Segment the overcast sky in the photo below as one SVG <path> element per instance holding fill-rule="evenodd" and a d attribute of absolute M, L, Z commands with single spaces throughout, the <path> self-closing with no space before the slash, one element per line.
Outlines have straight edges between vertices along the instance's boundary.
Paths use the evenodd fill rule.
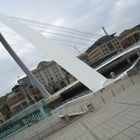
<path fill-rule="evenodd" d="M 125 29 L 129 28 L 138 24 L 140 24 L 140 0 L 21 0 L 0 0 L 0 12 L 7 15 L 17 17 L 34 20 L 67 27 L 72 28 L 85 32 L 89 32 L 97 34 L 104 35 L 103 31 L 101 29 L 102 26 L 104 26 L 109 34 L 116 32 L 118 34 Z M 46 56 L 29 43 L 27 43 L 17 35 L 8 30 L 0 24 L 0 29 L 4 36 L 5 36 L 12 47 L 27 66 L 31 69 L 35 68 L 41 60 L 50 60 L 49 56 L 50 55 Z M 24 74 L 21 70 L 1 45 L 0 46 L 0 96 L 1 96 L 11 91 L 11 89 L 16 83 L 18 79 L 24 76 Z M 89 45 L 79 45 L 75 44 L 74 46 L 78 48 L 82 52 L 92 44 L 100 36 L 94 36 L 94 35 L 89 38 L 93 41 L 85 42 Z M 78 51 L 72 47 L 68 47 L 65 45 L 66 50 L 78 56 Z M 64 47 L 64 45 L 61 46 Z"/>

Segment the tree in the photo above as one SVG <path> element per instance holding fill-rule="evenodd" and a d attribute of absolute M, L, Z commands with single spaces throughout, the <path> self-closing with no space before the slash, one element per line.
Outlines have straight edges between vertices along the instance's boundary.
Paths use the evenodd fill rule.
<path fill-rule="evenodd" d="M 7 119 L 10 118 L 11 114 L 11 112 L 9 107 L 7 103 L 4 103 L 1 107 L 1 111 L 5 116 L 6 114 Z"/>

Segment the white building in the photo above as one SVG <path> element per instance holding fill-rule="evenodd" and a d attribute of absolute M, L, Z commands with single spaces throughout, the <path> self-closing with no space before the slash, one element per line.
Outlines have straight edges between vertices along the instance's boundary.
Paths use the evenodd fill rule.
<path fill-rule="evenodd" d="M 36 69 L 35 68 L 32 72 L 43 86 L 52 94 L 62 88 L 68 84 L 69 84 L 69 81 L 65 73 L 64 69 L 61 69 L 63 68 L 59 66 L 56 62 L 52 61 L 46 62 L 47 61 L 43 61 L 39 63 Z M 23 79 L 27 79 L 27 77 L 23 77 L 25 78 L 18 80 L 20 81 L 18 82 L 23 84 L 25 80 Z"/>

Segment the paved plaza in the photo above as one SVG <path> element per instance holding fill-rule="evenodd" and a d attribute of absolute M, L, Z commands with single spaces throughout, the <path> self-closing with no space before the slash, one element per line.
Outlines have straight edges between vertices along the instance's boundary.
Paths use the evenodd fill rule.
<path fill-rule="evenodd" d="M 46 138 L 45 140 L 140 140 L 140 88 L 139 83 L 127 90 L 122 94 L 118 94 L 117 97 L 112 98 L 111 101 L 103 105 L 100 110 L 95 112 L 91 113 L 90 113 L 76 121 L 67 126 L 51 135 Z"/>
<path fill-rule="evenodd" d="M 131 77 L 125 76 L 127 77 L 121 77 L 116 80 L 110 85 L 95 95 L 92 94 L 83 96 L 76 99 L 68 102 L 52 111 L 52 115 L 29 127 L 27 127 L 21 131 L 10 136 L 3 140 L 140 140 L 140 81 L 140 73 Z M 66 121 L 62 119 L 66 115 L 70 116 L 74 114 L 82 113 L 83 110 L 83 115 L 71 121 Z M 89 110 L 88 105 L 92 103 L 94 110 Z"/>

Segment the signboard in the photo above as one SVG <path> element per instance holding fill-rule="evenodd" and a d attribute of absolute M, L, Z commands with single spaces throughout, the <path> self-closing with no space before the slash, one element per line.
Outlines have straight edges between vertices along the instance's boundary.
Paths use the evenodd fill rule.
<path fill-rule="evenodd" d="M 28 126 L 30 126 L 36 123 L 42 119 L 44 118 L 40 111 L 35 111 L 37 112 L 32 113 L 29 115 L 23 118 L 22 119 L 15 122 L 9 124 L 9 123 L 4 125 L 4 126 L 1 127 L 3 128 L 0 128 L 0 139 L 1 139 L 11 134 L 12 134 L 18 130 L 24 128 Z"/>
<path fill-rule="evenodd" d="M 36 123 L 50 115 L 52 114 L 48 111 L 46 104 L 45 106 L 44 101 L 45 100 L 42 100 L 38 102 L 33 105 L 29 106 L 30 107 L 24 110 L 7 121 L 0 125 L 0 139 L 4 138 L 10 135 L 14 134 L 19 131 Z"/>

